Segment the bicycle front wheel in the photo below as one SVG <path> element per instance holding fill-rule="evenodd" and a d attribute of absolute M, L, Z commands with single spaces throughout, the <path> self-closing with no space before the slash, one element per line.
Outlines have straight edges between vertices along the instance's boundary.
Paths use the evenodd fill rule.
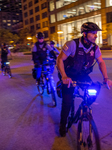
<path fill-rule="evenodd" d="M 87 116 L 82 116 L 80 120 L 79 119 L 77 134 L 77 150 L 101 150 L 100 145 L 99 135 L 97 129 L 97 128 L 93 119 L 90 114 L 85 115 Z"/>
<path fill-rule="evenodd" d="M 12 76 L 10 66 L 7 67 L 7 72 L 9 76 L 10 79 Z"/>
<path fill-rule="evenodd" d="M 39 93 L 41 96 L 44 92 L 45 85 L 44 84 L 44 80 L 43 76 L 41 76 L 40 81 L 39 83 L 38 81 L 37 88 Z"/>
<path fill-rule="evenodd" d="M 50 81 L 51 93 L 53 104 L 54 108 L 57 104 L 56 100 L 55 87 L 53 77 L 51 77 Z"/>

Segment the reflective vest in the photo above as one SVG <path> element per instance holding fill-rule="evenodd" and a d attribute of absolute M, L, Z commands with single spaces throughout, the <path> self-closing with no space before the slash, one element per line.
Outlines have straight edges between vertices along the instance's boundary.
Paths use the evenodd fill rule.
<path fill-rule="evenodd" d="M 42 48 L 40 46 L 39 42 L 36 42 L 35 44 L 37 48 L 37 52 L 36 53 L 38 57 L 38 58 L 40 61 L 41 62 L 45 61 L 47 56 L 47 53 L 46 42 L 44 42 Z"/>
<path fill-rule="evenodd" d="M 95 57 L 96 44 L 94 44 L 94 45 L 87 54 L 82 47 L 79 47 L 79 37 L 78 39 L 74 39 L 74 40 L 76 43 L 76 52 L 74 57 L 69 56 L 64 62 L 64 65 L 66 74 L 67 74 L 75 75 L 83 73 L 89 74 L 92 70 L 93 67 L 92 67 Z"/>

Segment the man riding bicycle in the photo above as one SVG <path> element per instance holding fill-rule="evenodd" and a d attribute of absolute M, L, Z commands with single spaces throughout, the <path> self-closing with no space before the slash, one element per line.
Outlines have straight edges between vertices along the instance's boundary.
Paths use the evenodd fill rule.
<path fill-rule="evenodd" d="M 3 72 L 4 64 L 4 63 L 8 61 L 8 55 L 9 53 L 12 58 L 11 53 L 7 46 L 6 47 L 6 43 L 5 42 L 1 48 L 1 70 L 4 76 L 5 74 L 4 70 Z"/>
<path fill-rule="evenodd" d="M 63 83 L 62 86 L 62 107 L 61 112 L 60 127 L 59 131 L 61 136 L 66 136 L 66 125 L 68 116 L 71 108 L 73 97 L 74 88 L 70 86 L 73 80 L 78 81 L 85 81 L 90 82 L 92 81 L 88 74 L 93 71 L 92 70 L 92 69 L 94 61 L 95 58 L 98 64 L 98 65 L 103 77 L 104 83 L 106 83 L 108 88 L 109 88 L 112 86 L 112 82 L 108 77 L 105 63 L 103 59 L 102 60 L 102 55 L 99 46 L 95 44 L 95 41 L 97 37 L 97 32 L 102 30 L 94 23 L 90 22 L 85 22 L 81 27 L 81 33 L 84 35 L 80 38 L 69 41 L 66 42 L 62 48 L 62 50 L 57 59 L 57 66 L 60 73 L 59 72 L 59 76 Z"/>
<path fill-rule="evenodd" d="M 46 60 L 47 60 L 49 54 L 52 54 L 50 55 L 54 58 L 52 59 L 56 59 L 57 58 L 55 54 L 50 46 L 50 45 L 47 44 L 44 40 L 44 34 L 41 32 L 39 32 L 36 36 L 38 40 L 34 45 L 32 49 L 32 59 L 34 63 L 36 72 L 36 78 L 37 84 L 39 84 L 42 68 L 44 71 L 48 71 L 46 69 L 46 66 L 43 66 L 43 69 L 42 66 L 44 64 L 46 64 Z"/>

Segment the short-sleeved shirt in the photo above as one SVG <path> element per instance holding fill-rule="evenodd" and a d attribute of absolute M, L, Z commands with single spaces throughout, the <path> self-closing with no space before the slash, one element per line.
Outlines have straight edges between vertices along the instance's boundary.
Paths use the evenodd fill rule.
<path fill-rule="evenodd" d="M 76 42 L 73 40 L 69 41 L 67 41 L 62 48 L 62 51 L 68 56 L 74 57 L 75 56 L 76 48 Z M 79 47 L 83 48 L 86 53 L 88 53 L 90 50 L 94 45 L 92 43 L 91 45 L 88 49 L 84 47 L 82 43 L 81 42 L 81 37 L 79 40 Z M 97 48 L 95 52 L 95 59 L 96 59 L 101 56 L 101 52 L 99 47 L 97 44 Z"/>

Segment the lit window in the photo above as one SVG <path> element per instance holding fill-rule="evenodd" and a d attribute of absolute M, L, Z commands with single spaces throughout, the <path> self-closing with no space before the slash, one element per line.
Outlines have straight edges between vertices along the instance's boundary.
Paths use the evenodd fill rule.
<path fill-rule="evenodd" d="M 13 22 L 16 22 L 16 20 L 13 20 Z"/>
<path fill-rule="evenodd" d="M 3 20 L 4 23 L 6 23 L 6 20 Z"/>
<path fill-rule="evenodd" d="M 8 22 L 7 26 L 11 26 L 10 22 L 9 24 Z"/>

